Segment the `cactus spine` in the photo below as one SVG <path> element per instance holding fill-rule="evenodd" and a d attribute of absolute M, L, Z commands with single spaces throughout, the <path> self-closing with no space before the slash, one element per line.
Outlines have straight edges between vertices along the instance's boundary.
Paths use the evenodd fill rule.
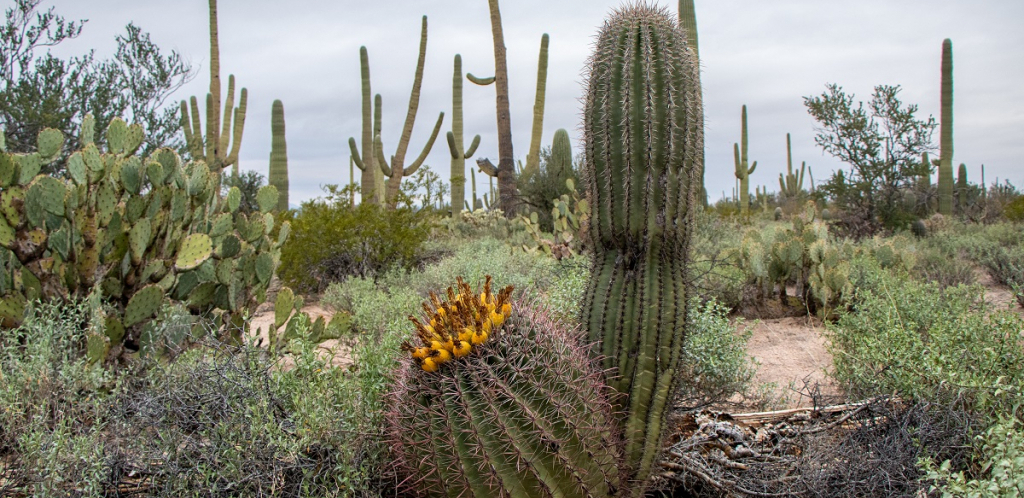
<path fill-rule="evenodd" d="M 289 210 L 289 186 L 286 139 L 285 134 L 285 120 L 283 103 L 279 100 L 274 100 L 272 107 L 272 117 L 271 121 L 272 139 L 268 180 L 269 184 L 275 186 L 279 193 L 278 203 L 276 210 L 280 212 Z"/>
<path fill-rule="evenodd" d="M 953 196 L 953 172 L 952 168 L 953 150 L 953 74 L 952 43 L 948 38 L 943 41 L 942 48 L 941 71 L 941 99 L 940 132 L 940 157 L 938 185 L 939 203 L 939 213 L 947 216 L 952 214 Z"/>
<path fill-rule="evenodd" d="M 742 216 L 748 215 L 749 209 L 749 175 L 755 171 L 757 165 L 756 161 L 748 167 L 748 143 L 747 120 L 747 108 L 743 104 L 741 118 L 742 125 L 741 138 L 741 145 L 734 143 L 735 176 L 739 181 L 739 190 L 740 212 Z"/>
<path fill-rule="evenodd" d="M 640 495 L 660 447 L 667 410 L 675 385 L 688 311 L 689 246 L 693 216 L 696 212 L 703 133 L 703 114 L 700 104 L 696 64 L 674 17 L 661 9 L 642 3 L 618 9 L 602 27 L 588 65 L 588 88 L 584 103 L 585 171 L 587 194 L 592 206 L 591 237 L 594 247 L 594 263 L 580 317 L 601 360 L 610 388 L 623 395 L 615 402 L 625 443 L 621 469 L 632 487 L 626 493 Z"/>
<path fill-rule="evenodd" d="M 207 95 L 206 104 L 206 131 L 205 148 L 200 119 L 200 113 L 196 97 L 191 97 L 191 115 L 188 103 L 182 101 L 180 105 L 181 123 L 192 159 L 204 161 L 212 170 L 219 172 L 230 166 L 235 177 L 238 175 L 238 157 L 245 121 L 247 102 L 247 89 L 242 88 L 238 107 L 234 107 L 234 75 L 229 75 L 227 98 L 223 107 L 223 120 L 221 120 L 221 94 L 217 7 L 216 0 L 209 0 L 211 58 L 210 63 L 210 91 Z"/>
<path fill-rule="evenodd" d="M 446 134 L 451 158 L 451 199 L 452 215 L 457 214 L 466 201 L 465 194 L 465 161 L 473 156 L 480 142 L 480 134 L 475 135 L 468 150 L 464 149 L 463 93 L 462 72 L 462 60 L 460 54 L 456 54 L 454 60 L 452 118 L 452 130 Z M 475 187 L 474 189 L 474 210 L 475 208 Z"/>
<path fill-rule="evenodd" d="M 389 209 L 394 209 L 397 204 L 399 189 L 403 177 L 414 174 L 423 163 L 433 146 L 443 124 L 444 112 L 440 112 L 430 137 L 419 155 L 408 167 L 404 165 L 405 158 L 409 145 L 418 108 L 425 60 L 427 40 L 427 16 L 422 16 L 421 35 L 418 60 L 406 118 L 396 152 L 391 158 L 391 165 L 388 164 L 384 154 L 379 130 L 375 130 L 374 141 L 374 154 L 381 172 L 388 178 L 386 188 L 386 204 Z"/>
<path fill-rule="evenodd" d="M 538 63 L 537 82 L 535 101 L 533 112 L 533 121 L 530 148 L 526 160 L 524 172 L 534 171 L 539 168 L 539 156 L 543 130 L 543 123 L 545 103 L 547 69 L 548 63 L 548 54 L 549 36 L 546 32 L 542 37 Z"/>

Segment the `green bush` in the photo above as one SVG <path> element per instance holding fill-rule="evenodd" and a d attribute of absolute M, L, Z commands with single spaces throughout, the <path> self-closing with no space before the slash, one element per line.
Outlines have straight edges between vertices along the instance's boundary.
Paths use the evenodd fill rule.
<path fill-rule="evenodd" d="M 948 459 L 938 466 L 932 459 L 923 459 L 921 463 L 927 473 L 926 479 L 932 482 L 931 492 L 940 491 L 942 498 L 1011 498 L 1024 496 L 1024 432 L 1018 419 L 1012 416 L 999 416 L 998 421 L 983 433 L 976 436 L 977 450 L 982 456 L 982 478 L 973 478 L 965 471 L 954 471 Z"/>
<path fill-rule="evenodd" d="M 752 333 L 749 329 L 736 334 L 736 325 L 731 323 L 728 318 L 729 309 L 713 300 L 703 304 L 695 303 L 692 309 L 681 365 L 680 387 L 677 402 L 685 409 L 694 409 L 725 402 L 735 394 L 747 395 L 757 369 L 756 361 L 747 354 L 746 347 Z"/>
<path fill-rule="evenodd" d="M 1012 222 L 1020 222 L 1024 221 L 1024 196 L 1018 196 L 1018 197 L 1004 206 L 1002 214 L 1004 218 Z"/>
<path fill-rule="evenodd" d="M 544 147 L 540 153 L 540 166 L 535 170 L 527 171 L 518 178 L 517 185 L 519 196 L 524 208 L 524 212 L 536 212 L 538 216 L 538 222 L 542 231 L 547 232 L 553 232 L 552 209 L 554 205 L 554 200 L 559 199 L 564 194 L 572 194 L 566 184 L 566 180 L 572 179 L 574 183 L 578 183 L 578 175 L 576 171 L 576 166 L 567 168 L 563 166 L 554 166 L 551 160 L 551 147 Z"/>
<path fill-rule="evenodd" d="M 429 231 L 425 214 L 406 208 L 387 210 L 367 203 L 352 209 L 339 201 L 317 199 L 305 202 L 293 220 L 291 235 L 282 249 L 279 276 L 288 285 L 301 292 L 321 292 L 332 282 L 339 282 L 349 277 L 374 278 L 393 267 L 409 269 L 418 265 L 422 252 L 422 245 Z"/>

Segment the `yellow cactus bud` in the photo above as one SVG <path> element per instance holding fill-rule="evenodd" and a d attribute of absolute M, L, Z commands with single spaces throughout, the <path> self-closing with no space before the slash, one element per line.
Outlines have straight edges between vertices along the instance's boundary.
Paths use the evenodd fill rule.
<path fill-rule="evenodd" d="M 505 321 L 505 317 L 504 315 L 492 312 L 490 320 L 494 325 L 495 327 L 499 326 Z"/>
<path fill-rule="evenodd" d="M 459 345 L 454 351 L 454 357 L 459 358 L 464 357 L 470 353 L 472 349 L 470 342 L 464 341 L 460 341 Z"/>
<path fill-rule="evenodd" d="M 448 350 L 442 349 L 437 351 L 437 355 L 433 359 L 439 364 L 445 363 L 451 359 L 451 354 Z"/>
<path fill-rule="evenodd" d="M 444 350 L 444 346 L 443 345 L 440 341 L 435 340 L 431 342 L 431 344 L 430 349 L 434 351 L 440 351 Z"/>
<path fill-rule="evenodd" d="M 484 320 L 482 324 L 482 332 L 485 333 L 489 333 L 492 329 L 492 324 L 490 320 Z"/>
<path fill-rule="evenodd" d="M 455 347 L 453 340 L 449 337 L 447 341 L 442 345 L 444 349 L 444 350 L 449 351 L 449 352 L 454 351 Z"/>
<path fill-rule="evenodd" d="M 424 371 L 429 372 L 434 372 L 438 370 L 438 366 L 432 358 L 425 358 L 421 366 Z"/>
<path fill-rule="evenodd" d="M 424 326 L 424 328 L 428 333 L 429 334 L 436 334 L 434 328 L 436 325 L 435 320 L 432 319 L 429 325 Z"/>
<path fill-rule="evenodd" d="M 469 341 L 472 336 L 474 332 L 471 328 L 467 327 L 463 329 L 463 331 L 459 334 L 458 339 L 461 341 Z"/>
<path fill-rule="evenodd" d="M 511 305 L 508 303 L 506 303 L 502 305 L 501 309 L 501 313 L 506 316 L 506 317 L 510 315 L 511 311 Z"/>
<path fill-rule="evenodd" d="M 422 360 L 428 357 L 430 353 L 430 349 L 425 347 L 421 347 L 415 349 L 412 354 L 413 358 Z"/>
<path fill-rule="evenodd" d="M 478 345 L 484 343 L 488 338 L 488 332 L 482 332 L 478 334 L 474 334 L 471 340 L 474 345 Z"/>

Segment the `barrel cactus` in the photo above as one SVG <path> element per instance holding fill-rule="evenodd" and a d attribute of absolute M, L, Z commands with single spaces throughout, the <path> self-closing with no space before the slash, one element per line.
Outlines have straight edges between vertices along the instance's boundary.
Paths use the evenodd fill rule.
<path fill-rule="evenodd" d="M 410 354 L 402 360 L 389 401 L 388 424 L 399 466 L 407 475 L 411 490 L 426 496 L 532 496 L 605 497 L 617 492 L 616 447 L 610 430 L 611 406 L 606 400 L 606 387 L 576 334 L 530 306 L 511 301 L 512 286 L 493 294 L 489 276 L 480 292 L 475 292 L 461 279 L 441 297 L 431 294 L 423 322 L 412 317 L 419 344 L 402 344 Z"/>
<path fill-rule="evenodd" d="M 590 231 L 594 249 L 593 266 L 580 317 L 610 387 L 621 395 L 615 398 L 616 413 L 622 414 L 617 426 L 623 437 L 622 470 L 632 494 L 641 495 L 660 447 L 670 398 L 675 391 L 688 311 L 691 226 L 698 204 L 703 143 L 703 118 L 695 59 L 674 17 L 659 7 L 640 3 L 618 9 L 601 28 L 588 69 L 588 85 L 584 103 L 585 181 L 592 212 Z"/>

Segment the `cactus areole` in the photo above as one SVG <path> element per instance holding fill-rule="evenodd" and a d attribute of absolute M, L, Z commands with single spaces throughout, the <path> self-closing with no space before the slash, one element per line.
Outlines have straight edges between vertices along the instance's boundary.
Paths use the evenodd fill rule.
<path fill-rule="evenodd" d="M 602 27 L 588 69 L 588 83 L 584 107 L 585 177 L 588 196 L 592 203 L 591 238 L 595 247 L 593 268 L 580 315 L 596 354 L 601 360 L 610 387 L 620 394 L 616 408 L 621 414 L 619 428 L 624 439 L 622 471 L 635 495 L 640 495 L 660 447 L 665 417 L 676 383 L 687 318 L 689 249 L 692 221 L 697 205 L 703 146 L 703 120 L 696 62 L 674 17 L 658 7 L 640 3 L 618 9 Z"/>

